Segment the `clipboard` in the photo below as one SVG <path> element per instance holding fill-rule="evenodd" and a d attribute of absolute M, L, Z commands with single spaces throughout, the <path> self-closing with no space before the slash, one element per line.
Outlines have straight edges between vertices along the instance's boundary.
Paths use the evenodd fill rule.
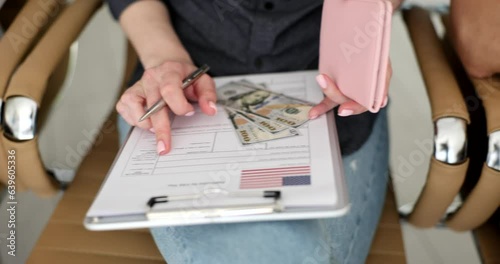
<path fill-rule="evenodd" d="M 190 192 L 188 188 L 175 187 L 163 188 L 159 183 L 196 177 L 196 173 L 176 175 L 174 166 L 162 172 L 163 168 L 156 169 L 163 173 L 143 175 L 133 170 L 121 167 L 132 166 L 130 160 L 133 155 L 127 156 L 134 148 L 147 141 L 149 132 L 135 128 L 130 132 L 127 140 L 120 150 L 97 196 L 83 221 L 85 227 L 90 230 L 114 230 L 187 225 L 307 219 L 330 218 L 344 215 L 349 209 L 349 203 L 343 170 L 333 112 L 328 112 L 313 123 L 308 123 L 303 132 L 303 140 L 307 139 L 316 143 L 309 145 L 324 149 L 322 153 L 312 148 L 309 159 L 311 166 L 311 179 L 309 184 L 251 188 L 241 185 L 241 175 L 233 177 L 231 182 L 223 188 L 204 188 L 200 191 Z M 215 79 L 217 85 L 244 78 L 260 83 L 265 82 L 271 87 L 282 87 L 291 82 L 290 87 L 294 87 L 303 82 L 307 98 L 314 102 L 322 100 L 322 92 L 315 82 L 316 70 L 286 73 L 250 75 L 218 78 Z M 276 167 L 276 162 L 283 165 L 288 163 L 280 161 L 260 161 L 257 155 L 257 162 L 241 162 L 242 166 L 261 166 Z M 282 145 L 284 156 L 288 147 L 285 140 L 278 140 L 265 146 L 272 151 L 282 151 L 278 146 Z M 199 162 L 204 163 L 203 159 L 191 161 L 185 157 L 199 154 L 180 154 L 187 166 L 181 171 L 193 169 Z M 142 177 L 151 181 L 141 186 L 135 186 L 129 182 Z M 297 166 L 284 169 L 284 174 L 291 175 L 291 171 L 300 171 Z M 272 170 L 264 172 L 264 176 L 277 174 Z M 221 138 L 230 142 L 229 134 L 225 134 Z M 244 167 L 235 171 L 242 174 L 246 171 Z M 237 155 L 231 154 L 229 160 L 238 159 Z M 162 159 L 177 159 L 174 151 L 172 157 Z M 140 191 L 148 188 L 153 191 L 144 192 Z M 150 155 L 143 151 L 139 155 Z M 210 155 L 221 155 L 222 151 Z M 127 209 L 134 206 L 135 211 Z M 175 192 L 178 188 L 185 191 Z M 113 190 L 124 193 L 113 193 Z M 322 199 L 313 200 L 316 196 Z M 321 174 L 325 175 L 321 178 L 317 178 Z M 177 123 L 183 124 L 183 119 Z M 213 165 L 203 165 L 208 168 Z M 311 202 L 307 204 L 309 198 Z"/>

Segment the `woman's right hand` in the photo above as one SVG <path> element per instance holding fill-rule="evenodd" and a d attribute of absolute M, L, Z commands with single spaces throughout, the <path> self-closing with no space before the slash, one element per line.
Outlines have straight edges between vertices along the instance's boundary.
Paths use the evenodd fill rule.
<path fill-rule="evenodd" d="M 205 74 L 201 77 L 192 85 L 183 90 L 181 88 L 183 79 L 198 68 L 189 62 L 170 61 L 166 61 L 157 66 L 146 69 L 141 79 L 131 87 L 125 91 L 116 105 L 117 112 L 121 114 L 128 124 L 152 131 L 156 134 L 157 142 L 157 152 L 161 155 L 168 153 L 171 148 L 171 136 L 169 114 L 171 110 L 175 115 L 192 116 L 195 112 L 193 105 L 189 102 L 198 102 L 202 112 L 208 115 L 215 115 L 217 111 L 215 103 L 216 99 L 215 85 L 213 80 L 209 75 Z M 146 109 L 154 104 L 159 100 L 163 100 L 168 104 L 164 108 L 152 115 L 149 119 L 139 122 L 139 118 L 145 114 Z"/>

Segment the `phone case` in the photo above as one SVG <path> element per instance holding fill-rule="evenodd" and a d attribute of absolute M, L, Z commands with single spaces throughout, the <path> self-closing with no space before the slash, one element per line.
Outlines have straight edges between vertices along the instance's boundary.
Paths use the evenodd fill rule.
<path fill-rule="evenodd" d="M 389 50 L 392 9 L 392 4 L 385 0 L 325 0 L 323 6 L 319 54 L 319 69 L 320 73 L 328 75 L 338 86 L 343 94 L 367 108 L 371 112 L 378 112 L 384 101 L 387 68 L 389 57 Z"/>

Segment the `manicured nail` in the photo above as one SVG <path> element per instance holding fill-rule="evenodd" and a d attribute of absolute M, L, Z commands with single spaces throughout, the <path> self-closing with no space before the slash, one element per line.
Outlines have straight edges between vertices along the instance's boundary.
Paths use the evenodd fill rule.
<path fill-rule="evenodd" d="M 384 101 L 383 102 L 381 108 L 382 106 L 382 108 L 386 106 L 388 102 L 388 97 L 385 97 Z"/>
<path fill-rule="evenodd" d="M 346 117 L 347 116 L 351 116 L 349 115 L 353 114 L 353 110 L 348 109 L 344 109 L 342 110 L 337 114 L 340 116 Z"/>
<path fill-rule="evenodd" d="M 196 112 L 192 111 L 185 114 L 185 116 L 189 116 L 187 117 L 192 116 L 195 114 L 195 113 Z"/>
<path fill-rule="evenodd" d="M 214 102 L 210 101 L 209 100 L 208 104 L 210 108 L 214 109 L 215 113 L 217 113 L 217 107 Z"/>
<path fill-rule="evenodd" d="M 313 115 L 309 117 L 311 118 L 309 119 L 313 120 L 317 118 L 319 116 L 317 115 Z"/>
<path fill-rule="evenodd" d="M 327 87 L 327 83 L 325 77 L 321 74 L 320 74 L 316 76 L 316 79 L 318 84 L 322 89 L 326 89 Z"/>
<path fill-rule="evenodd" d="M 163 155 L 165 151 L 166 148 L 164 143 L 162 143 L 164 142 L 160 140 L 159 142 L 158 140 L 157 147 L 157 152 L 159 155 Z"/>
<path fill-rule="evenodd" d="M 154 128 L 150 128 L 149 131 L 153 133 L 155 133 L 155 129 Z"/>

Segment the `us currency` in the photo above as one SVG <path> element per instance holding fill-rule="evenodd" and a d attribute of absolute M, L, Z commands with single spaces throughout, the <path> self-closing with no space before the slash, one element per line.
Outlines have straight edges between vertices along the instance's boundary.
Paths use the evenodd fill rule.
<path fill-rule="evenodd" d="M 267 90 L 268 87 L 267 86 L 265 83 L 254 83 L 246 79 L 243 79 L 239 81 L 235 81 L 235 83 L 243 84 L 244 85 L 257 88 L 259 89 L 263 89 Z"/>
<path fill-rule="evenodd" d="M 217 89 L 217 95 L 220 103 L 228 107 L 260 116 L 285 125 L 291 127 L 296 128 L 309 121 L 308 114 L 313 105 L 297 99 L 293 98 L 251 85 L 245 82 L 231 82 Z"/>
<path fill-rule="evenodd" d="M 263 129 L 256 125 L 250 120 L 246 117 L 234 110 L 227 108 L 226 107 L 226 111 L 233 125 L 238 136 L 243 145 L 247 145 L 252 144 L 259 143 L 271 140 L 284 138 L 301 135 L 296 129 L 289 129 L 276 133 L 271 133 Z"/>
<path fill-rule="evenodd" d="M 225 107 L 236 112 L 241 115 L 245 117 L 256 125 L 270 133 L 276 133 L 280 132 L 284 130 L 290 129 L 291 128 L 285 125 L 274 121 L 267 118 L 265 118 L 255 114 L 234 109 L 230 109 L 229 107 Z"/>

